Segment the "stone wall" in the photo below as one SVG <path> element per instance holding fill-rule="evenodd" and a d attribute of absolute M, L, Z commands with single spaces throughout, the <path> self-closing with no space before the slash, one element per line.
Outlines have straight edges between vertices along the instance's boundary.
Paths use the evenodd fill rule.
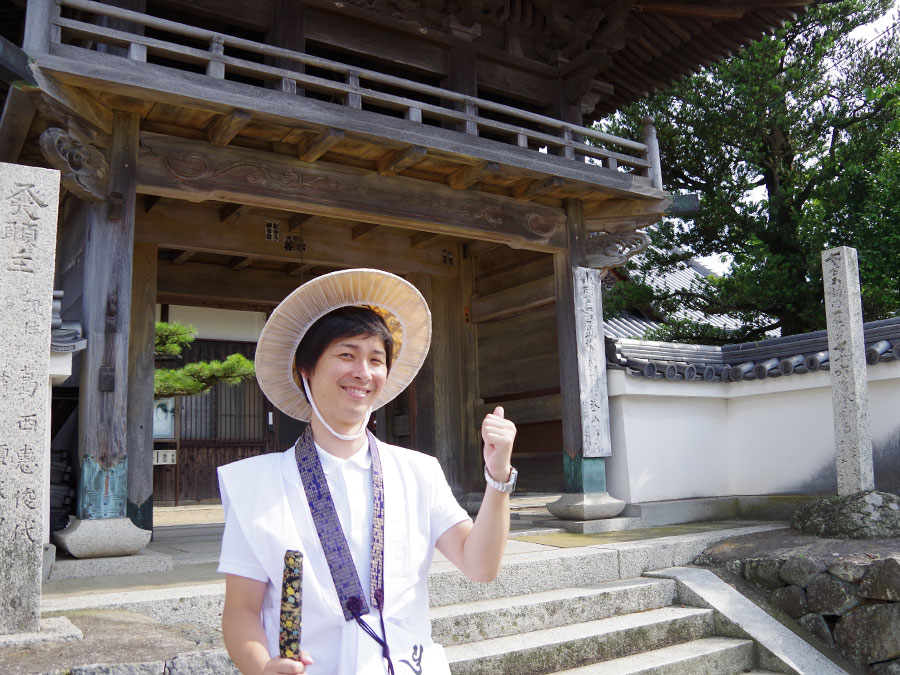
<path fill-rule="evenodd" d="M 833 562 L 800 555 L 785 558 L 756 558 L 732 561 L 726 564 L 727 569 L 765 590 L 772 605 L 782 610 L 825 644 L 836 647 L 851 660 L 867 667 L 867 672 L 879 675 L 900 674 L 900 556 L 877 559 L 858 559 Z"/>

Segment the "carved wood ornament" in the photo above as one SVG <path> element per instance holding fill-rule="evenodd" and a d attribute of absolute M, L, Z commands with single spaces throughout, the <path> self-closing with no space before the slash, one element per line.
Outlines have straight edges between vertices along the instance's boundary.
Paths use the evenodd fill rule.
<path fill-rule="evenodd" d="M 100 202 L 107 200 L 109 165 L 105 154 L 73 132 L 53 127 L 45 130 L 41 135 L 39 141 L 42 153 L 50 165 L 61 171 L 61 182 L 70 192 L 87 201 Z"/>
<path fill-rule="evenodd" d="M 584 259 L 588 266 L 598 269 L 610 268 L 622 265 L 631 257 L 643 251 L 650 243 L 650 238 L 645 232 L 636 231 L 624 234 L 600 233 L 590 237 L 586 240 L 583 246 Z"/>

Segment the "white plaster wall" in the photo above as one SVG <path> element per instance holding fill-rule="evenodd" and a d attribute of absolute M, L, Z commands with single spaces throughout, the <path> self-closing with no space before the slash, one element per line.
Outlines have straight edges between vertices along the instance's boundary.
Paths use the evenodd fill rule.
<path fill-rule="evenodd" d="M 197 338 L 256 342 L 264 326 L 267 316 L 261 312 L 250 312 L 212 308 L 169 305 L 169 321 L 182 323 L 193 326 L 198 332 Z M 160 308 L 157 304 L 157 321 L 160 317 Z"/>
<path fill-rule="evenodd" d="M 728 458 L 733 477 L 728 494 L 826 493 L 837 491 L 834 476 L 835 452 L 834 448 L 831 391 L 829 387 L 819 387 L 812 389 L 796 390 L 728 398 Z M 788 380 L 807 376 L 799 375 L 783 379 Z"/>
<path fill-rule="evenodd" d="M 611 495 L 631 503 L 703 496 L 713 493 L 721 493 L 728 489 L 730 472 L 727 457 L 723 451 L 726 442 L 727 404 L 725 400 L 713 398 L 702 399 L 673 396 L 639 395 L 610 397 L 612 425 L 611 430 L 613 454 L 607 461 L 607 487 Z M 702 480 L 697 479 L 698 466 L 704 467 Z"/>
<path fill-rule="evenodd" d="M 632 377 L 619 370 L 608 371 L 613 454 L 607 461 L 607 483 L 610 494 L 631 503 L 698 497 L 795 493 L 817 494 L 835 491 L 833 425 L 830 377 L 828 371 L 755 381 L 728 383 L 673 382 Z M 870 422 L 874 444 L 900 436 L 900 361 L 869 366 Z"/>

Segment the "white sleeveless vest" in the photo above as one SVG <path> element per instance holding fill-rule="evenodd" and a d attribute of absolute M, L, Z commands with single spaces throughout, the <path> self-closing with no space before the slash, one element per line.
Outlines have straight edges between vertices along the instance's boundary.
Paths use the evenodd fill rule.
<path fill-rule="evenodd" d="M 309 675 L 382 675 L 387 671 L 380 646 L 353 621 L 345 622 L 327 563 L 309 510 L 292 449 L 285 452 L 257 456 L 218 468 L 221 496 L 228 520 L 236 518 L 247 541 L 268 577 L 262 617 L 270 655 L 277 656 L 284 551 L 293 549 L 303 551 L 302 628 L 301 647 L 309 652 L 316 663 L 308 668 Z M 434 458 L 378 442 L 383 469 L 385 502 L 385 628 L 396 675 L 450 675 L 442 647 L 432 642 L 428 607 L 427 576 L 437 536 L 431 534 L 428 506 L 433 496 L 428 490 L 435 469 L 441 471 Z M 379 635 L 382 631 L 376 613 L 364 617 Z"/>

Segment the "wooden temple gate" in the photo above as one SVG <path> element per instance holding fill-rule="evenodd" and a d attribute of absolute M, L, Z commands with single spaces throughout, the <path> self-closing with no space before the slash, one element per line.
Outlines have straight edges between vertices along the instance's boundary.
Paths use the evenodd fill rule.
<path fill-rule="evenodd" d="M 502 404 L 521 428 L 514 456 L 523 489 L 580 493 L 605 492 L 603 459 L 610 452 L 598 270 L 621 264 L 649 241 L 640 228 L 656 222 L 667 207 L 652 121 L 646 119 L 642 141 L 617 138 L 583 125 L 777 25 L 806 2 L 754 2 L 707 4 L 605 2 L 602 9 L 575 3 L 526 3 L 529 15 L 510 13 L 511 2 L 462 3 L 445 10 L 428 3 L 377 3 L 380 14 L 361 1 L 217 0 L 28 0 L 23 49 L 33 60 L 28 85 L 9 91 L 0 128 L 19 140 L 13 158 L 60 167 L 68 193 L 60 226 L 58 283 L 66 290 L 64 312 L 81 317 L 89 343 L 81 364 L 79 460 L 91 456 L 104 471 L 113 471 L 127 457 L 129 514 L 138 525 L 152 523 L 151 406 L 153 316 L 156 303 L 268 311 L 305 279 L 331 270 L 361 265 L 403 274 L 423 292 L 433 311 L 435 336 L 429 359 L 407 395 L 381 413 L 381 434 L 437 456 L 457 493 L 478 492 L 483 486 L 477 425 L 485 411 Z"/>

